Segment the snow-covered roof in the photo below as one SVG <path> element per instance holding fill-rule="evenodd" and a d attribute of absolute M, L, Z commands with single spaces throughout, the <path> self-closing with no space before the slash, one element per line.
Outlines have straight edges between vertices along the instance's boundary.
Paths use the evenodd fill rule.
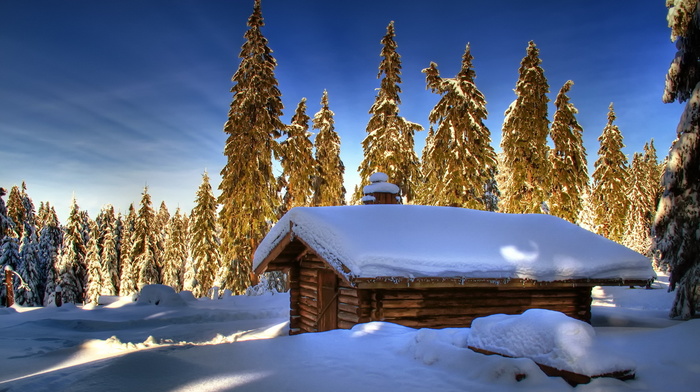
<path fill-rule="evenodd" d="M 648 258 L 625 247 L 554 216 L 538 214 L 507 214 L 472 210 L 460 208 L 410 205 L 366 205 L 364 206 L 298 207 L 291 210 L 275 225 L 261 243 L 255 254 L 253 267 L 257 268 L 288 234 L 302 240 L 316 253 L 347 278 L 400 277 L 404 278 L 441 277 L 528 279 L 543 281 L 582 279 L 605 279 L 648 280 L 656 277 Z"/>

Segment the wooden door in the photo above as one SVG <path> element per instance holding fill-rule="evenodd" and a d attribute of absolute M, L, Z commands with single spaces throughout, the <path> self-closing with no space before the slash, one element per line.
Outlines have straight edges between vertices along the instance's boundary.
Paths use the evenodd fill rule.
<path fill-rule="evenodd" d="M 323 270 L 318 270 L 318 296 L 319 294 L 318 303 L 318 332 L 331 330 L 337 328 L 338 296 L 338 279 L 333 271 Z"/>

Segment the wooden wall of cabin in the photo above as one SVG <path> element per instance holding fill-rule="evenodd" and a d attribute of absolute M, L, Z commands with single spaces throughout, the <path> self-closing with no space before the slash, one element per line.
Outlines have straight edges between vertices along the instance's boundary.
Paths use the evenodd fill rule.
<path fill-rule="evenodd" d="M 476 288 L 412 289 L 390 289 L 372 290 L 372 300 L 371 319 L 375 321 L 385 321 L 416 328 L 470 327 L 473 319 L 496 313 L 520 314 L 528 309 L 535 308 L 555 310 L 574 318 L 589 322 L 591 317 L 591 288 L 587 287 L 522 289 Z"/>
<path fill-rule="evenodd" d="M 366 291 L 360 293 L 338 276 L 337 281 L 337 291 L 334 296 L 332 306 L 324 307 L 322 300 L 323 293 L 321 277 L 335 271 L 322 261 L 314 253 L 308 253 L 298 265 L 291 268 L 289 272 L 290 300 L 290 335 L 308 332 L 315 332 L 324 331 L 323 324 L 328 322 L 329 312 L 335 313 L 335 328 L 348 329 L 357 324 L 371 321 L 370 316 L 370 293 Z M 327 320 L 321 320 L 324 316 Z"/>

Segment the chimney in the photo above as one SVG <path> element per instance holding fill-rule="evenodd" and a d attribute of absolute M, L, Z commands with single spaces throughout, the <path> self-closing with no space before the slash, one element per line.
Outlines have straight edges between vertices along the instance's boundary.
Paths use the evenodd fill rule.
<path fill-rule="evenodd" d="M 400 188 L 396 185 L 388 182 L 388 175 L 381 172 L 376 172 L 370 176 L 369 181 L 370 179 L 371 184 L 364 187 L 363 190 L 364 195 L 362 199 L 363 204 L 367 205 L 372 204 L 401 204 Z"/>

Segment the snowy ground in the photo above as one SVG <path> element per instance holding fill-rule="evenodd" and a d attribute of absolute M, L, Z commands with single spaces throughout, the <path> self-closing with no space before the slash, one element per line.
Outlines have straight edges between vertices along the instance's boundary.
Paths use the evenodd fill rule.
<path fill-rule="evenodd" d="M 288 295 L 278 294 L 258 297 L 232 297 L 222 300 L 193 300 L 182 306 L 142 305 L 125 298 L 112 304 L 89 309 L 72 306 L 57 308 L 22 308 L 0 309 L 0 391 L 358 391 L 565 391 L 573 389 L 561 379 L 546 377 L 530 359 L 514 359 L 478 354 L 465 348 L 471 329 L 415 330 L 387 323 L 364 324 L 353 329 L 287 337 Z M 700 382 L 700 319 L 683 322 L 667 319 L 673 294 L 666 293 L 665 277 L 661 277 L 652 290 L 622 288 L 595 288 L 593 318 L 597 342 L 636 363 L 637 379 L 625 382 L 612 379 L 598 379 L 574 389 L 582 391 L 696 391 Z M 525 374 L 526 378 L 519 382 L 515 380 L 514 374 Z"/>

